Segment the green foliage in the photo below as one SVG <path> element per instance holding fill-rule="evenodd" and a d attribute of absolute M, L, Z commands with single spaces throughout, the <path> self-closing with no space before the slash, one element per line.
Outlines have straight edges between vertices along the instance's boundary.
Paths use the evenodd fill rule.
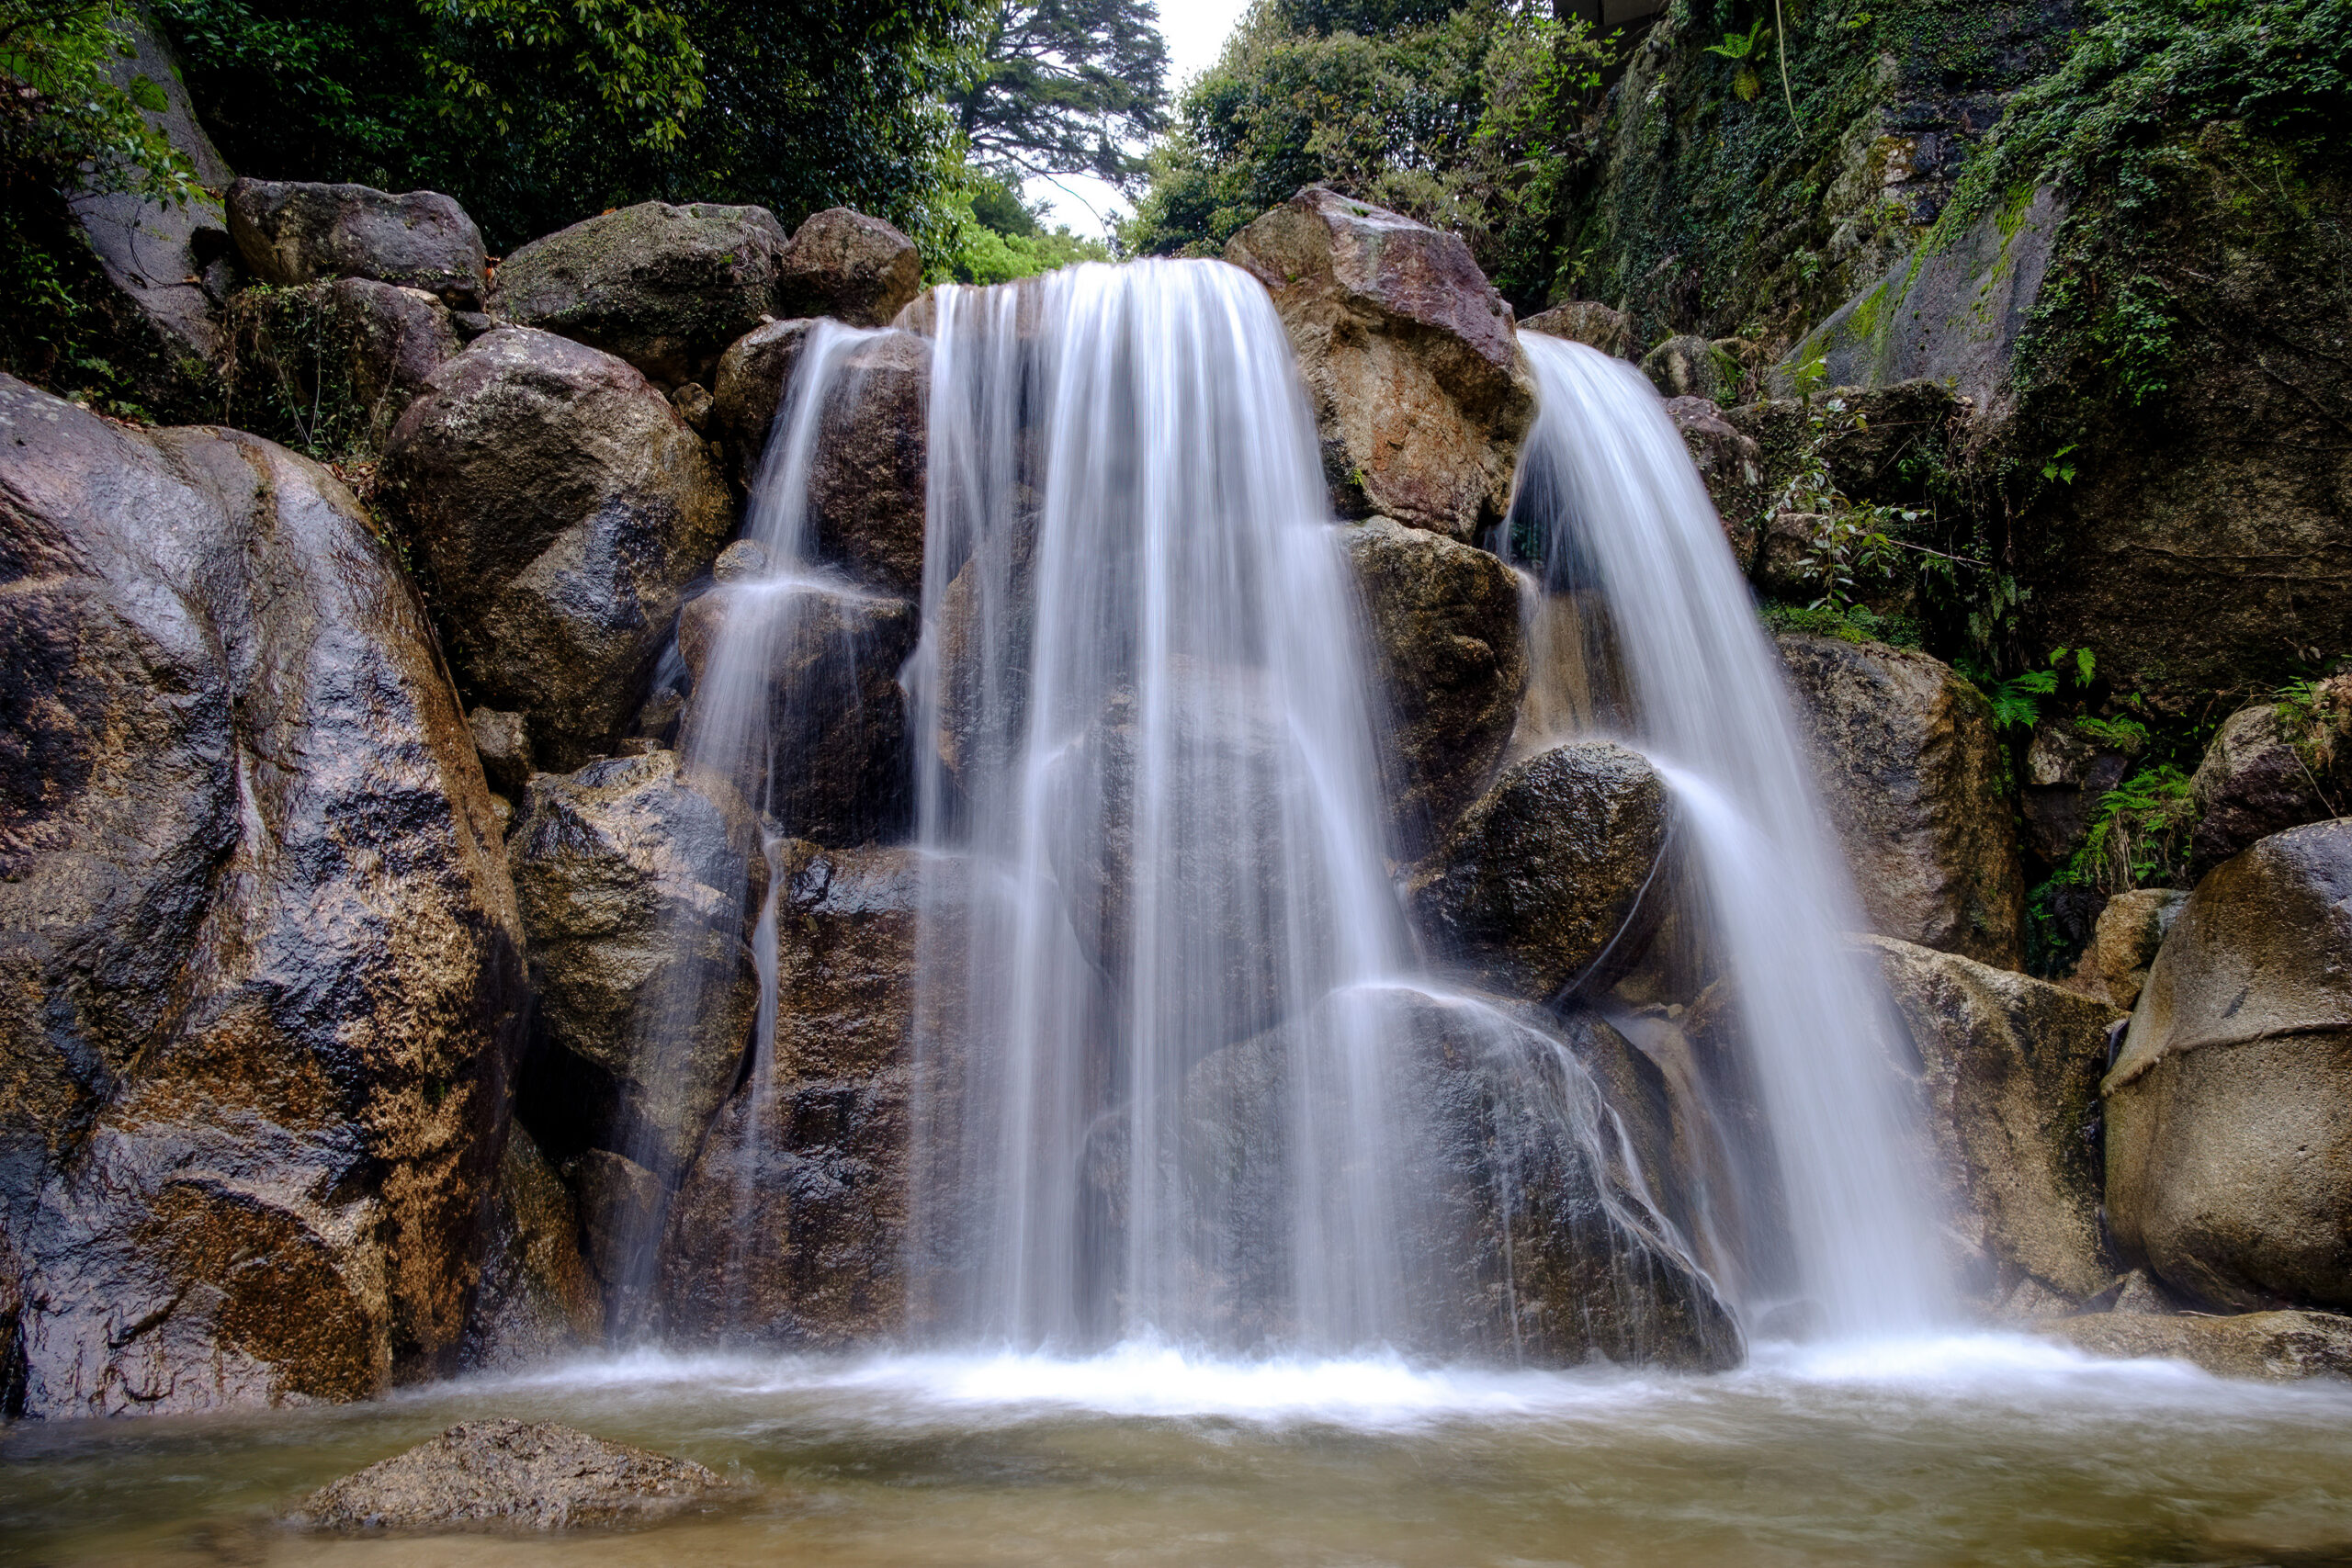
<path fill-rule="evenodd" d="M 12 185 L 29 182 L 60 191 L 71 188 L 130 191 L 167 202 L 184 202 L 194 191 L 194 167 L 145 117 L 168 107 L 163 86 L 141 73 L 118 85 L 109 67 L 131 53 L 112 23 L 122 14 L 120 0 L 0 0 L 0 176 Z"/>
<path fill-rule="evenodd" d="M 1987 698 L 1997 730 L 2030 729 L 2043 716 L 2044 699 L 2059 694 L 2063 684 L 2071 684 L 2086 694 L 2095 679 L 2096 660 L 2091 649 L 2062 648 L 2051 651 L 2046 667 L 2030 669 L 2006 678 L 1996 678 L 1979 660 L 1963 658 L 1954 667 Z M 2077 728 L 2101 721 L 2077 720 Z"/>
<path fill-rule="evenodd" d="M 1732 85 L 1735 95 L 1745 102 L 1754 102 L 1761 93 L 1762 82 L 1756 64 L 1770 55 L 1770 24 L 1760 16 L 1745 36 L 1736 31 L 1726 33 L 1721 42 L 1704 46 L 1705 51 L 1738 63 L 1740 68 L 1734 76 Z"/>
<path fill-rule="evenodd" d="M 2116 789 L 2102 795 L 2085 840 L 2064 873 L 2067 883 L 2096 887 L 2110 894 L 2146 886 L 2175 884 L 2186 875 L 2190 834 L 2197 814 L 2190 794 L 2190 777 L 2180 767 L 2167 761 L 2138 771 Z"/>
<path fill-rule="evenodd" d="M 2076 716 L 2072 722 L 2075 731 L 2098 744 L 2131 755 L 2137 755 L 2149 745 L 2150 730 L 2145 723 L 2128 715 L 2107 717 L 2085 715 Z"/>
<path fill-rule="evenodd" d="M 353 330 L 336 310 L 331 285 L 322 284 L 288 288 L 255 283 L 232 296 L 226 322 L 229 351 L 222 422 L 270 437 L 324 463 L 355 463 L 373 458 L 378 436 L 355 381 Z"/>
<path fill-rule="evenodd" d="M 1879 612 L 1861 603 L 1838 606 L 1817 604 L 1802 606 L 1775 604 L 1764 605 L 1762 613 L 1767 625 L 1773 631 L 1832 637 L 1849 642 L 1879 642 L 1900 648 L 1917 649 L 1922 647 L 1921 628 L 1914 618 L 1903 615 Z"/>
<path fill-rule="evenodd" d="M 2273 694 L 2274 711 L 2281 731 L 2296 750 L 2317 788 L 2322 780 L 2334 778 L 2340 763 L 2352 752 L 2352 674 L 2341 674 L 2322 679 L 2304 678 L 2283 685 Z"/>
<path fill-rule="evenodd" d="M 1166 46 L 1146 0 L 1039 0 L 1035 5 L 999 0 L 983 22 L 975 68 L 948 98 L 956 124 L 980 167 L 1013 183 L 1034 175 L 1091 174 L 1123 188 L 1132 186 L 1146 172 L 1146 164 L 1128 150 L 1128 143 L 1147 141 L 1166 129 Z"/>

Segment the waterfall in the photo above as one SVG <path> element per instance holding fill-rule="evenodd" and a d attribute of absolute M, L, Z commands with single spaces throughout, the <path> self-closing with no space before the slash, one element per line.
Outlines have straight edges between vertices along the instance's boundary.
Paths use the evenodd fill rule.
<path fill-rule="evenodd" d="M 1634 367 L 1583 345 L 1530 333 L 1520 339 L 1539 380 L 1539 415 L 1525 446 L 1503 550 L 1535 570 L 1546 592 L 1532 619 L 1537 679 L 1553 686 L 1532 695 L 1528 728 L 1547 723 L 1615 728 L 1653 758 L 1673 789 L 1711 937 L 1745 1038 L 1747 1075 L 1762 1107 L 1786 1211 L 1789 1259 L 1759 1261 L 1754 1272 L 1809 1297 L 1832 1335 L 1897 1331 L 1933 1321 L 1943 1301 L 1930 1216 L 1889 1043 L 1898 1038 L 1882 990 L 1843 938 L 1863 927 L 1848 873 L 1812 790 L 1778 662 L 1721 533 L 1718 516 L 1659 398 Z M 1556 690 L 1575 671 L 1596 671 L 1593 693 Z M 1568 736 L 1521 735 L 1521 750 Z"/>

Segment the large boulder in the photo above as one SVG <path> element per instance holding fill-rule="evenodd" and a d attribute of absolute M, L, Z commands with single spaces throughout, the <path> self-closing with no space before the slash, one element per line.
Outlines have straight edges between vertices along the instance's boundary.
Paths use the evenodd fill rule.
<path fill-rule="evenodd" d="M 647 202 L 588 219 L 520 247 L 501 264 L 490 306 L 492 315 L 514 325 L 544 329 L 617 355 L 662 384 L 708 383 L 719 351 L 776 311 L 776 291 L 790 241 L 775 217 L 763 207 Z"/>
<path fill-rule="evenodd" d="M 713 1504 L 731 1489 L 727 1480 L 701 1465 L 550 1424 L 490 1418 L 454 1426 L 424 1443 L 329 1483 L 310 1495 L 287 1520 L 299 1529 L 350 1533 L 555 1529 L 640 1526 Z"/>
<path fill-rule="evenodd" d="M 275 290 L 252 290 L 236 297 L 231 318 L 236 331 L 226 413 L 240 423 L 290 420 L 317 448 L 379 451 L 401 415 L 439 367 L 461 351 L 452 312 L 435 296 L 421 289 L 355 276 Z"/>
<path fill-rule="evenodd" d="M 248 268 L 264 282 L 290 288 L 338 277 L 357 277 L 424 289 L 455 309 L 471 310 L 480 303 L 487 287 L 486 252 L 478 228 L 453 198 L 428 190 L 394 195 L 358 185 L 264 181 L 240 178 L 228 191 L 226 204 L 230 233 Z"/>
<path fill-rule="evenodd" d="M 468 1370 L 508 1370 L 559 1355 L 583 1351 L 597 1341 L 605 1315 L 581 1253 L 579 1222 L 573 1199 L 520 1122 L 511 1124 L 486 1218 L 480 1287 L 463 1345 L 462 1362 Z"/>
<path fill-rule="evenodd" d="M 489 795 L 422 606 L 357 502 L 322 468 L 256 437 L 211 428 L 135 431 L 0 378 L 0 635 L 6 641 L 0 939 L 0 1228 L 25 1275 L 19 1343 L 27 1411 L 58 1416 L 359 1397 L 455 1366 L 525 1001 L 521 930 Z"/>
<path fill-rule="evenodd" d="M 820 558 L 842 564 L 862 581 L 896 594 L 917 598 L 922 588 L 930 343 L 908 332 L 835 337 L 829 333 L 817 338 L 821 362 L 821 400 L 802 499 L 811 547 Z M 712 412 L 741 482 L 749 491 L 761 476 L 775 416 L 815 322 L 793 321 L 765 323 L 732 344 L 719 359 Z"/>
<path fill-rule="evenodd" d="M 1607 977 L 1639 957 L 1664 910 L 1664 883 L 1648 897 L 1666 851 L 1671 813 L 1666 785 L 1645 757 L 1614 741 L 1587 741 L 1560 746 L 1513 765 L 1461 818 L 1408 885 L 1407 897 L 1422 928 L 1442 954 L 1464 964 L 1492 988 L 1532 1000 L 1547 1001 L 1573 986 Z"/>
<path fill-rule="evenodd" d="M 1527 676 L 1519 578 L 1490 553 L 1380 517 L 1340 532 L 1368 617 L 1374 673 L 1387 700 L 1392 833 L 1402 859 L 1418 860 L 1490 781 L 1509 744 Z"/>
<path fill-rule="evenodd" d="M 1294 1333 L 1295 1219 L 1301 1196 L 1354 1186 L 1385 1194 L 1403 1319 L 1430 1337 L 1411 1348 L 1558 1366 L 1595 1359 L 1714 1369 L 1736 1364 L 1743 1351 L 1739 1331 L 1714 1287 L 1662 1221 L 1619 1121 L 1580 1054 L 1532 1009 L 1415 989 L 1359 987 L 1335 994 L 1310 1015 L 1211 1055 L 1190 1071 L 1183 1090 L 1186 1222 L 1194 1231 L 1196 1310 L 1238 1326 L 1245 1343 Z M 1378 1170 L 1358 1168 L 1344 1139 L 1315 1141 L 1316 1119 L 1299 1115 L 1292 1098 L 1337 1054 L 1378 1061 L 1398 1132 L 1380 1151 Z M 1575 1030 L 1609 1034 L 1596 1020 L 1577 1020 Z"/>
<path fill-rule="evenodd" d="M 2104 998 L 2119 1009 L 2132 1010 L 2143 990 L 2150 969 L 2188 895 L 2178 889 L 2131 889 L 2108 897 L 2098 914 L 2093 932 L 2068 985 L 2088 995 Z"/>
<path fill-rule="evenodd" d="M 951 998 L 918 984 L 917 957 L 927 891 L 933 918 L 958 918 L 961 869 L 949 860 L 899 848 L 841 851 L 794 840 L 777 851 L 777 1014 L 772 1055 L 733 1093 L 673 1205 L 661 1265 L 664 1325 L 673 1336 L 797 1348 L 836 1348 L 886 1341 L 905 1327 L 909 1300 L 905 1276 L 917 1007 L 944 1010 Z"/>
<path fill-rule="evenodd" d="M 1737 351 L 1743 345 L 1732 338 L 1714 343 L 1702 336 L 1684 334 L 1668 338 L 1645 354 L 1639 362 L 1640 368 L 1665 399 L 1704 398 L 1723 406 L 1737 402 L 1746 374 Z"/>
<path fill-rule="evenodd" d="M 844 583 L 767 579 L 763 557 L 752 575 L 723 581 L 688 604 L 680 618 L 677 648 L 696 682 L 684 716 L 684 743 L 705 765 L 726 771 L 744 799 L 754 801 L 786 832 L 845 844 L 898 835 L 911 822 L 911 757 L 906 732 L 907 697 L 898 675 L 921 633 L 920 615 L 913 602 L 867 593 Z M 757 548 L 741 542 L 730 548 L 751 554 Z"/>
<path fill-rule="evenodd" d="M 1667 399 L 1665 406 L 1714 503 L 1736 561 L 1744 575 L 1754 566 L 1761 521 L 1772 501 L 1758 443 L 1725 419 L 1719 404 L 1705 397 L 1679 396 Z"/>
<path fill-rule="evenodd" d="M 655 751 L 594 763 L 571 775 L 538 774 L 531 780 L 508 846 L 528 944 L 537 1010 L 522 1111 L 564 1153 L 582 1141 L 616 1152 L 665 1179 L 684 1168 L 738 1076 L 760 997 L 750 939 L 766 881 L 756 821 L 725 788 L 683 775 L 673 753 Z"/>
<path fill-rule="evenodd" d="M 1785 634 L 1778 640 L 1831 818 L 1852 865 L 1865 911 L 1878 933 L 2011 969 L 2021 968 L 2024 887 L 2016 829 L 2006 794 L 2007 764 L 1985 698 L 1948 667 L 1923 653 L 1823 637 Z"/>
<path fill-rule="evenodd" d="M 2286 1303 L 2352 1308 L 2352 819 L 2335 819 L 2275 834 L 2206 875 L 2181 908 L 2146 979 L 2121 1052 L 2105 1083 L 2108 1216 L 2119 1247 L 2189 1301 L 2219 1309 L 2253 1310 Z"/>
<path fill-rule="evenodd" d="M 1463 240 L 1318 186 L 1309 186 L 1234 235 L 1225 257 L 1267 285 L 1292 342 L 1316 412 L 1335 504 L 1342 516 L 1384 515 L 1466 541 L 1501 518 L 1508 501 L 1519 445 L 1534 413 L 1532 382 L 1516 346 L 1511 310 L 1480 272 Z"/>
<path fill-rule="evenodd" d="M 461 684 L 479 705 L 525 715 L 541 767 L 566 771 L 611 750 L 639 705 L 687 584 L 707 571 L 733 524 L 728 492 L 698 438 L 668 400 L 620 359 L 548 333 L 503 329 L 484 335 L 435 372 L 392 431 L 379 479 L 415 547 L 449 638 L 449 653 Z"/>
<path fill-rule="evenodd" d="M 2117 1010 L 2068 989 L 1951 954 L 1883 938 L 1865 938 L 1919 1063 L 1925 1126 L 1947 1220 L 1969 1251 L 1965 1287 L 1989 1305 L 2025 1297 L 2038 1303 L 2051 1296 L 2079 1303 L 2105 1289 L 2119 1272 L 2100 1235 L 2101 1174 L 2096 1143 L 2101 1078 Z"/>
<path fill-rule="evenodd" d="M 1624 313 L 1598 301 L 1566 301 L 1518 322 L 1518 328 L 1585 344 L 1615 357 L 1631 359 L 1634 341 L 1631 319 Z"/>
<path fill-rule="evenodd" d="M 2198 816 L 2191 840 L 2192 870 L 2199 874 L 2237 854 L 2260 839 L 2290 828 L 2342 815 L 2352 807 L 2352 745 L 2337 746 L 2335 727 L 2344 716 L 2333 708 L 2346 700 L 2343 690 L 2352 680 L 2339 680 L 2321 688 L 2335 699 L 2324 715 L 2298 714 L 2290 705 L 2266 700 L 2233 713 L 2217 730 L 2192 778 L 2189 792 Z M 2323 728 L 2313 735 L 2315 716 Z"/>
<path fill-rule="evenodd" d="M 2230 1315 L 2097 1313 L 2034 1323 L 2034 1332 L 2062 1340 L 2088 1354 L 2113 1359 L 2158 1359 L 2187 1361 L 2220 1377 L 2276 1382 L 2318 1377 L 2352 1380 L 2352 1318 L 2314 1312 L 2272 1311 Z"/>
<path fill-rule="evenodd" d="M 831 316 L 854 327 L 877 328 L 888 325 L 921 291 L 922 265 L 917 246 L 908 236 L 888 222 L 842 207 L 812 213 L 795 231 L 777 272 L 775 314 L 786 317 Z"/>

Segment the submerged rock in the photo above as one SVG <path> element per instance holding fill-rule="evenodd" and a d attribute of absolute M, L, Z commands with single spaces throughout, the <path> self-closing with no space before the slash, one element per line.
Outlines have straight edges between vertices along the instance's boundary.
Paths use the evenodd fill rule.
<path fill-rule="evenodd" d="M 1670 814 L 1667 787 L 1645 758 L 1615 741 L 1588 741 L 1560 746 L 1514 765 L 1462 817 L 1408 886 L 1408 899 L 1423 930 L 1444 955 L 1461 962 L 1498 990 L 1532 1000 L 1548 1000 L 1578 982 L 1600 979 L 1638 958 L 1663 913 L 1664 897 L 1645 897 L 1666 852 Z"/>
<path fill-rule="evenodd" d="M 548 1530 L 647 1524 L 713 1504 L 731 1489 L 729 1483 L 704 1466 L 551 1424 L 487 1419 L 453 1426 L 427 1442 L 321 1487 L 287 1521 L 300 1529 L 338 1532 L 419 1532 L 475 1529 Z"/>
<path fill-rule="evenodd" d="M 1374 679 L 1388 702 L 1391 830 L 1403 859 L 1418 859 L 1489 783 L 1510 739 L 1527 675 L 1519 579 L 1498 557 L 1381 517 L 1339 533 L 1369 617 Z"/>
<path fill-rule="evenodd" d="M 420 604 L 356 500 L 322 468 L 260 438 L 214 428 L 134 431 L 0 377 L 0 608 L 8 787 L 0 793 L 0 1224 L 26 1275 L 20 1345 L 28 1413 L 61 1416 L 362 1397 L 454 1366 L 525 1002 L 521 930 L 488 792 Z"/>
<path fill-rule="evenodd" d="M 451 309 L 470 310 L 480 303 L 487 286 L 486 252 L 478 228 L 453 198 L 429 190 L 395 195 L 358 185 L 239 179 L 227 192 L 229 231 L 248 268 L 262 281 L 289 288 L 322 279 L 356 277 L 415 288 L 435 295 Z"/>
<path fill-rule="evenodd" d="M 2041 1321 L 2031 1325 L 2036 1333 L 2063 1340 L 2089 1354 L 2117 1359 L 2159 1358 L 2187 1361 L 2218 1376 L 2276 1382 L 2318 1377 L 2352 1378 L 2352 1317 L 2315 1312 L 2271 1311 L 2233 1315 L 2158 1315 L 2119 1311 Z"/>
<path fill-rule="evenodd" d="M 546 333 L 510 329 L 488 333 L 435 372 L 394 428 L 380 471 L 385 494 L 416 547 L 449 635 L 449 652 L 460 682 L 477 704 L 524 715 L 540 767 L 562 771 L 612 750 L 644 698 L 648 680 L 688 583 L 707 571 L 732 527 L 730 501 L 699 439 L 663 396 L 620 359 Z"/>
<path fill-rule="evenodd" d="M 1828 812 L 1852 865 L 1864 909 L 1878 933 L 2013 970 L 2022 965 L 2024 882 L 2013 818 L 2005 795 L 2007 765 L 1985 699 L 1947 666 L 1922 653 L 1822 637 L 1783 634 L 1778 641 L 1808 737 Z"/>
<path fill-rule="evenodd" d="M 1224 259 L 1249 271 L 1268 287 L 1290 338 L 1321 430 L 1326 474 L 1341 516 L 1381 514 L 1466 541 L 1502 518 L 1520 442 L 1533 416 L 1532 382 L 1517 352 L 1511 311 L 1477 267 L 1463 240 L 1319 186 L 1308 186 L 1232 237 Z"/>
<path fill-rule="evenodd" d="M 1946 1220 L 1972 1253 L 1963 1284 L 1987 1303 L 2010 1300 L 2027 1280 L 2062 1300 L 2079 1303 L 2104 1290 L 2118 1274 L 2100 1235 L 2101 1175 L 2097 1143 L 2098 1089 L 2116 1010 L 2064 988 L 1951 954 L 1883 938 L 1864 938 L 1918 1058 L 1931 1173 L 1943 1199 Z"/>
<path fill-rule="evenodd" d="M 2352 1308 L 2352 1119 L 2343 1110 L 2352 1095 L 2352 819 L 2335 819 L 2273 835 L 2206 875 L 2181 908 L 2148 975 L 2120 1056 L 2105 1082 L 2108 1216 L 2119 1248 L 2192 1303 L 2248 1311 L 2284 1303 Z"/>

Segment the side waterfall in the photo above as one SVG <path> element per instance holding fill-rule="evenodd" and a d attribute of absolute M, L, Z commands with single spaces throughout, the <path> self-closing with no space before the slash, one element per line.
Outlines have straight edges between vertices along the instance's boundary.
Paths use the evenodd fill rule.
<path fill-rule="evenodd" d="M 1530 333 L 1520 340 L 1538 377 L 1540 413 L 1524 448 L 1503 551 L 1536 573 L 1547 595 L 1534 605 L 1536 680 L 1555 688 L 1532 693 L 1519 748 L 1571 738 L 1524 733 L 1544 723 L 1619 729 L 1659 765 L 1674 792 L 1691 852 L 1708 930 L 1739 1020 L 1786 1206 L 1788 1260 L 1756 1259 L 1750 1270 L 1815 1303 L 1830 1335 L 1896 1332 L 1933 1322 L 1944 1302 L 1929 1203 L 1907 1141 L 1907 1111 L 1886 1042 L 1898 1038 L 1880 988 L 1843 938 L 1864 928 L 1840 852 L 1826 827 L 1806 771 L 1776 658 L 1724 543 L 1715 510 L 1657 394 L 1634 367 L 1584 345 Z M 1559 671 L 1600 671 L 1591 696 L 1560 690 Z"/>

